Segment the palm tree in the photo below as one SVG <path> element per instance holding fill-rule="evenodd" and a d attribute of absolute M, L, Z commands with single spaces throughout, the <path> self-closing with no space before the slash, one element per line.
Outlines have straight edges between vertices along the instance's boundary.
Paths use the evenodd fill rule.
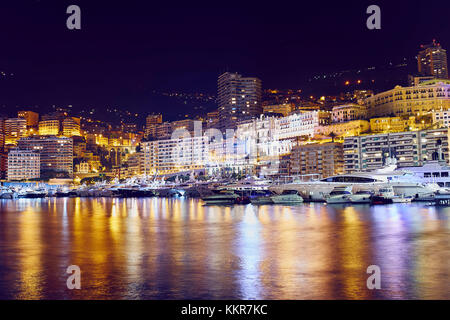
<path fill-rule="evenodd" d="M 337 135 L 333 132 L 332 131 L 329 135 L 329 137 L 331 137 L 333 144 L 334 142 L 334 141 Z"/>

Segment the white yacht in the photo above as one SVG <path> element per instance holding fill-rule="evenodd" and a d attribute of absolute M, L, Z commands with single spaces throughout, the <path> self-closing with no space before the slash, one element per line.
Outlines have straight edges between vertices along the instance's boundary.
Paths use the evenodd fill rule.
<path fill-rule="evenodd" d="M 358 172 L 333 176 L 320 180 L 304 182 L 302 181 L 295 181 L 292 183 L 273 185 L 268 189 L 276 193 L 280 193 L 286 190 L 295 190 L 307 201 L 326 201 L 326 196 L 330 194 L 334 188 L 341 186 L 351 186 L 354 193 L 361 191 L 371 191 L 376 192 L 381 188 L 388 186 L 392 187 L 396 195 L 402 195 L 406 197 L 412 197 L 416 200 L 420 200 L 429 201 L 434 199 L 434 193 L 441 188 L 438 184 L 424 183 L 421 177 L 408 170 L 396 170 L 396 160 L 392 160 L 386 167 L 370 172 Z"/>
<path fill-rule="evenodd" d="M 368 190 L 360 190 L 355 193 L 350 195 L 349 198 L 352 204 L 370 204 L 371 200 L 372 195 L 373 197 L 373 192 Z"/>
<path fill-rule="evenodd" d="M 303 203 L 303 199 L 296 190 L 285 190 L 280 194 L 274 195 L 270 197 L 270 198 L 274 204 L 288 204 L 286 205 L 293 204 L 298 204 Z"/>
<path fill-rule="evenodd" d="M 335 187 L 330 193 L 329 195 L 325 196 L 325 199 L 328 204 L 334 204 L 351 203 L 351 201 L 350 197 L 352 194 L 352 187 L 350 186 L 338 186 L 340 187 Z"/>

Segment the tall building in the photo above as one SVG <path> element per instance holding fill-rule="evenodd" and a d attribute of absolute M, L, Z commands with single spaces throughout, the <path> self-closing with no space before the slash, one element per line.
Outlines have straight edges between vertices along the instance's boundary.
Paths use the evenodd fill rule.
<path fill-rule="evenodd" d="M 440 44 L 433 40 L 432 44 L 420 46 L 422 49 L 419 53 L 417 58 L 418 62 L 418 71 L 421 75 L 428 76 L 433 76 L 437 78 L 446 79 L 448 78 L 447 55 L 446 50 L 442 48 Z"/>
<path fill-rule="evenodd" d="M 43 120 L 39 122 L 39 135 L 44 136 L 54 136 L 59 135 L 60 129 L 60 124 L 59 120 L 54 119 L 52 120 Z"/>
<path fill-rule="evenodd" d="M 19 139 L 26 136 L 27 134 L 27 123 L 26 119 L 22 118 L 9 118 L 4 121 L 5 144 L 16 144 Z"/>
<path fill-rule="evenodd" d="M 40 179 L 40 155 L 37 151 L 27 150 L 13 149 L 8 153 L 7 168 L 7 179 L 10 181 L 17 181 L 33 179 Z"/>
<path fill-rule="evenodd" d="M 218 77 L 218 93 L 219 115 L 219 129 L 223 131 L 227 129 L 235 129 L 237 125 L 238 121 L 256 117 L 262 112 L 261 101 L 262 94 L 261 91 L 261 80 L 253 77 L 243 77 L 237 73 L 226 72 Z"/>
<path fill-rule="evenodd" d="M 148 115 L 146 119 L 146 126 L 145 135 L 150 137 L 152 138 L 156 138 L 157 130 L 157 125 L 162 123 L 162 114 L 150 114 L 152 115 Z"/>
<path fill-rule="evenodd" d="M 23 138 L 18 141 L 18 148 L 22 150 L 30 150 L 38 152 L 40 155 L 40 159 L 41 177 L 45 172 L 50 172 L 56 176 L 67 176 L 71 177 L 73 173 L 73 142 L 72 138 L 51 136 L 32 136 L 30 137 Z"/>

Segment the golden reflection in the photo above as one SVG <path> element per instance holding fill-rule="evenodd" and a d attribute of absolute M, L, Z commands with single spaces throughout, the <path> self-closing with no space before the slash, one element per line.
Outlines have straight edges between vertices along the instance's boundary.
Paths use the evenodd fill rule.
<path fill-rule="evenodd" d="M 34 210 L 32 204 L 35 201 L 26 201 L 29 199 L 19 200 L 28 203 L 23 211 L 20 213 L 18 229 L 19 235 L 17 245 L 17 249 L 20 250 L 19 261 L 19 266 L 18 270 L 15 270 L 20 276 L 18 293 L 16 299 L 41 299 L 43 295 L 44 286 L 42 282 L 43 267 L 42 254 L 43 249 L 42 244 L 41 224 L 42 222 L 41 212 Z"/>
<path fill-rule="evenodd" d="M 368 265 L 370 251 L 366 244 L 366 237 L 369 236 L 364 226 L 364 222 L 360 220 L 359 214 L 353 206 L 347 206 L 342 210 L 343 220 L 342 239 L 339 239 L 340 257 L 340 263 L 342 263 L 342 267 L 345 271 L 345 274 L 342 278 L 344 296 L 349 299 L 362 299 L 367 298 L 367 292 L 366 281 L 368 276 L 366 272 Z"/>

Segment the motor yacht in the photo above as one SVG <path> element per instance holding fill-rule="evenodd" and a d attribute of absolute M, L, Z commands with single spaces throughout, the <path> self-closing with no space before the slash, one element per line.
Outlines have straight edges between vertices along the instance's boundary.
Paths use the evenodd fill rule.
<path fill-rule="evenodd" d="M 269 191 L 256 191 L 250 199 L 250 200 L 253 205 L 263 205 L 272 204 L 274 203 L 272 199 L 270 197 L 274 195 Z"/>
<path fill-rule="evenodd" d="M 299 194 L 297 190 L 285 190 L 280 194 L 274 195 L 270 197 L 274 204 L 298 204 L 303 203 L 303 199 Z"/>
<path fill-rule="evenodd" d="M 326 201 L 326 197 L 337 187 L 342 186 L 351 186 L 354 193 L 361 191 L 375 191 L 386 186 L 392 187 L 396 193 L 405 197 L 413 197 L 415 201 L 427 201 L 434 200 L 434 193 L 441 188 L 438 184 L 424 183 L 423 179 L 412 172 L 407 170 L 397 170 L 396 161 L 392 159 L 388 166 L 369 172 L 358 172 L 331 176 L 321 180 L 303 181 L 299 180 L 283 184 L 273 185 L 268 189 L 276 193 L 280 193 L 286 190 L 295 190 L 303 197 L 305 201 Z"/>
<path fill-rule="evenodd" d="M 360 190 L 353 194 L 349 195 L 350 202 L 354 204 L 370 204 L 371 202 L 371 197 L 373 196 L 373 192 L 369 190 Z"/>
<path fill-rule="evenodd" d="M 202 198 L 206 205 L 219 205 L 217 204 L 225 205 L 229 205 L 237 203 L 239 196 L 240 195 L 238 195 L 232 191 L 228 190 L 216 190 L 214 194 L 206 197 Z"/>
<path fill-rule="evenodd" d="M 325 197 L 327 204 L 335 204 L 350 203 L 352 202 L 350 198 L 352 194 L 352 187 L 350 186 L 338 186 L 340 187 L 335 187 L 330 193 L 329 195 Z"/>

